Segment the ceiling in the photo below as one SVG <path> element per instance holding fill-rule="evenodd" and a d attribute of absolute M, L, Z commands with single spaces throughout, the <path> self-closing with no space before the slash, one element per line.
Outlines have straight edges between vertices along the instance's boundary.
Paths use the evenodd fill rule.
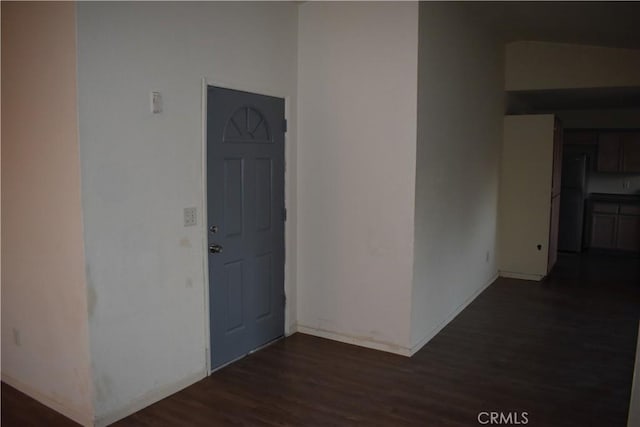
<path fill-rule="evenodd" d="M 482 21 L 496 30 L 506 42 L 521 40 L 584 44 L 588 45 L 640 49 L 640 2 L 615 2 L 611 1 L 587 2 L 580 1 L 570 2 L 479 2 L 466 2 L 477 20 Z"/>
<path fill-rule="evenodd" d="M 546 1 L 526 2 L 511 1 L 497 2 L 472 1 L 464 3 L 472 12 L 473 19 L 493 29 L 505 43 L 522 40 L 531 41 L 541 41 L 621 48 L 640 49 L 640 1 L 628 2 L 598 1 L 589 2 L 581 1 L 568 2 L 564 1 L 550 2 Z M 628 88 L 617 88 L 571 89 L 509 92 L 507 99 L 508 111 L 517 112 L 536 112 L 579 109 L 617 109 L 640 108 L 640 88 Z"/>

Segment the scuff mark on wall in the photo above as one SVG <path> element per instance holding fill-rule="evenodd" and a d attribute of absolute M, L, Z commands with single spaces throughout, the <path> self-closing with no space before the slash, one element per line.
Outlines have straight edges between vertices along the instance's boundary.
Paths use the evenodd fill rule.
<path fill-rule="evenodd" d="M 88 314 L 90 319 L 92 318 L 97 304 L 97 294 L 94 287 L 89 264 L 87 264 L 85 269 L 86 273 L 87 291 L 87 306 Z"/>
<path fill-rule="evenodd" d="M 112 392 L 112 382 L 109 376 L 103 374 L 96 378 L 95 381 L 96 398 L 98 402 L 102 402 L 108 400 Z"/>

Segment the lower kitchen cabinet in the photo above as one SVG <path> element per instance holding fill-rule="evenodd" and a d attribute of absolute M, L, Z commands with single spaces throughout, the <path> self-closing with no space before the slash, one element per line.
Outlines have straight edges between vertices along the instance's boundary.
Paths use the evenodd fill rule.
<path fill-rule="evenodd" d="M 640 216 L 623 215 L 619 215 L 617 219 L 616 247 L 617 249 L 633 251 L 640 251 Z"/>
<path fill-rule="evenodd" d="M 625 134 L 624 134 L 621 140 L 622 145 L 621 150 L 623 154 L 622 161 L 622 171 L 628 173 L 640 173 L 640 132 L 630 132 Z"/>
<path fill-rule="evenodd" d="M 589 247 L 600 249 L 610 249 L 628 251 L 640 251 L 640 206 L 638 205 L 619 203 L 607 203 L 597 202 L 591 204 L 590 239 Z"/>
<path fill-rule="evenodd" d="M 591 242 L 591 247 L 595 248 L 610 249 L 616 249 L 616 239 L 617 241 L 616 229 L 617 215 L 613 214 L 599 213 L 592 213 Z"/>

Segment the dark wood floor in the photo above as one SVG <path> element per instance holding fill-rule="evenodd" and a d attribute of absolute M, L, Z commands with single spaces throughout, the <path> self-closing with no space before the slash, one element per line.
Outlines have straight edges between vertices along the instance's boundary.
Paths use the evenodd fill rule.
<path fill-rule="evenodd" d="M 225 368 L 206 379 L 119 422 L 117 426 L 183 426 L 247 425 L 254 426 L 288 425 L 297 426 L 368 425 L 410 426 L 478 426 L 477 416 L 480 411 L 526 412 L 529 426 L 626 426 L 640 310 L 640 263 L 638 259 L 601 256 L 563 256 L 552 278 L 540 284 L 500 278 L 411 359 L 300 334 L 296 334 Z M 51 423 L 13 390 L 2 385 L 2 426 L 67 425 L 62 423 Z"/>
<path fill-rule="evenodd" d="M 43 426 L 52 427 L 76 427 L 79 425 L 64 416 L 40 403 L 3 382 L 1 388 L 1 420 L 0 424 L 4 427 L 39 427 Z"/>

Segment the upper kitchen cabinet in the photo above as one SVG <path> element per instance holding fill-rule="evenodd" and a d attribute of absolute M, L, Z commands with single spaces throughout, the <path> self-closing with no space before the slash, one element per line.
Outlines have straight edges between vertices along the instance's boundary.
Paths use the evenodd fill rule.
<path fill-rule="evenodd" d="M 500 244 L 499 268 L 501 276 L 538 280 L 546 276 L 556 261 L 560 200 L 561 196 L 562 132 L 561 124 L 553 115 L 552 114 L 505 116 L 501 164 L 499 208 L 499 238 Z"/>
<path fill-rule="evenodd" d="M 640 130 L 635 132 L 625 132 L 621 133 L 621 142 L 622 164 L 622 172 L 636 173 L 640 173 Z"/>
<path fill-rule="evenodd" d="M 602 172 L 625 173 L 640 173 L 640 131 L 600 131 L 598 135 L 597 148 L 598 146 L 597 161 L 597 171 Z"/>

